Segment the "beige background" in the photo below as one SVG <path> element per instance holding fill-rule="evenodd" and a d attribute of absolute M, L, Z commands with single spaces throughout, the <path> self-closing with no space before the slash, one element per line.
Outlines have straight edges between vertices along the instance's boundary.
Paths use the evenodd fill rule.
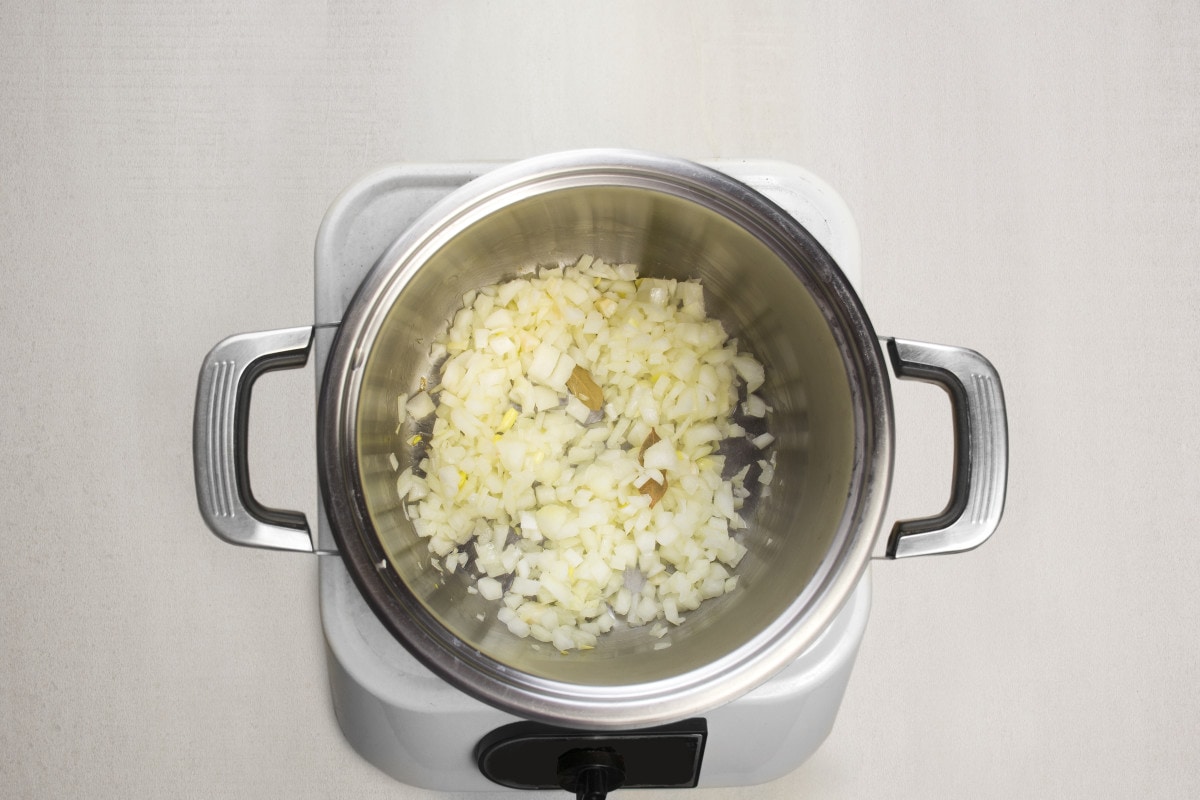
<path fill-rule="evenodd" d="M 1006 384 L 1012 444 L 1008 508 L 998 534 L 966 556 L 877 564 L 871 625 L 835 730 L 815 759 L 772 785 L 692 796 L 744 798 L 1180 798 L 1200 796 L 1200 504 L 1197 500 L 1200 168 L 1200 7 L 1192 0 L 1146 2 L 646 3 L 1 1 L 0 10 L 0 506 L 5 542 L 0 574 L 0 793 L 7 797 L 433 797 L 389 780 L 350 751 L 331 716 L 312 558 L 231 548 L 209 535 L 196 510 L 190 460 L 192 398 L 201 357 L 225 334 L 311 322 L 312 244 L 322 215 L 339 190 L 382 163 L 506 159 L 588 144 L 630 146 L 695 158 L 762 157 L 792 161 L 825 178 L 845 197 L 861 227 L 866 301 L 880 332 L 974 347 L 993 359 Z M 254 468 L 264 500 L 312 510 L 315 484 L 311 369 L 263 382 L 254 411 Z M 897 397 L 899 444 L 894 514 L 929 513 L 945 502 L 949 465 L 948 405 L 935 388 L 903 386 Z"/>

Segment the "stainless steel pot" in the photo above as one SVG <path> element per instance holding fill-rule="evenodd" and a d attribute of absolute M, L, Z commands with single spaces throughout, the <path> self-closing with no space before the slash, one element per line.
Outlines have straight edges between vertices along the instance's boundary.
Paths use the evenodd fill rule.
<path fill-rule="evenodd" d="M 1007 464 L 1006 416 L 999 377 L 987 361 L 973 350 L 877 337 L 862 305 L 839 268 L 805 228 L 767 199 L 728 176 L 690 162 L 625 151 L 579 151 L 536 158 L 497 169 L 451 194 L 412 226 L 385 252 L 360 287 L 337 331 L 318 404 L 318 466 L 325 509 L 346 567 L 381 622 L 430 669 L 465 692 L 520 716 L 586 728 L 629 728 L 682 719 L 728 702 L 767 680 L 809 646 L 830 623 L 862 577 L 882 529 L 893 461 L 893 412 L 885 348 L 897 376 L 939 383 L 951 396 L 956 442 L 954 489 L 948 509 L 935 517 L 896 524 L 885 548 L 889 557 L 954 552 L 978 546 L 994 531 L 1003 509 Z M 710 311 L 765 365 L 778 460 L 774 489 L 753 511 L 737 591 L 706 603 L 672 634 L 671 647 L 657 650 L 642 629 L 615 630 L 595 650 L 565 654 L 512 637 L 483 598 L 467 593 L 468 580 L 430 570 L 428 551 L 401 511 L 391 456 L 410 457 L 396 436 L 396 398 L 436 372 L 428 351 L 467 290 L 527 273 L 534 265 L 571 262 L 583 253 L 639 265 L 644 276 L 701 279 Z M 299 328 L 233 337 L 213 348 L 201 371 L 194 428 L 197 489 L 203 516 L 215 533 L 235 543 L 284 549 L 313 550 L 303 515 L 260 507 L 249 490 L 244 444 L 249 388 L 262 371 L 305 363 L 312 329 Z"/>

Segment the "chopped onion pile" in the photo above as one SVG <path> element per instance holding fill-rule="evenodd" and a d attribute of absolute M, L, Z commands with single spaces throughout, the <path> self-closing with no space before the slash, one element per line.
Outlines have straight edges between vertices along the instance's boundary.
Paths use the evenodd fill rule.
<path fill-rule="evenodd" d="M 435 415 L 428 443 L 413 435 L 405 443 L 425 447 L 418 469 L 406 468 L 396 485 L 417 534 L 428 539 L 434 566 L 448 572 L 469 568 L 477 577 L 472 590 L 500 605 L 497 616 L 513 634 L 549 643 L 560 650 L 589 649 L 621 619 L 632 627 L 653 623 L 649 631 L 659 638 L 705 600 L 733 590 L 738 579 L 732 572 L 746 551 L 734 534 L 747 525 L 740 515 L 748 467 L 726 481 L 719 446 L 727 438 L 748 436 L 734 418 L 743 384 L 742 414 L 762 418 L 770 409 L 755 392 L 764 383 L 764 367 L 727 337 L 719 321 L 707 318 L 701 284 L 638 277 L 635 265 L 611 265 L 584 255 L 573 267 L 543 268 L 534 275 L 468 292 L 446 335 L 434 346 L 435 359 L 445 355 L 438 385 L 399 399 L 401 422 Z M 774 472 L 774 455 L 760 461 L 763 490 Z M 752 438 L 761 449 L 771 444 L 770 433 Z"/>

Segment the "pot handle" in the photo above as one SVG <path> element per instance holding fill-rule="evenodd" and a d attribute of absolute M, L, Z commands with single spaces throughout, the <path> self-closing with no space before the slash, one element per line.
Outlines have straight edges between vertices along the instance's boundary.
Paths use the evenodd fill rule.
<path fill-rule="evenodd" d="M 950 395 L 954 428 L 954 469 L 951 498 L 945 510 L 935 516 L 898 522 L 891 531 L 886 553 L 889 558 L 959 552 L 977 547 L 989 538 L 999 524 L 1006 495 L 1008 452 L 1007 418 L 1000 379 L 992 364 L 979 353 L 966 348 L 888 338 L 885 342 L 897 378 L 918 380 L 939 385 Z"/>
<path fill-rule="evenodd" d="M 200 372 L 194 415 L 193 450 L 196 489 L 201 514 L 210 529 L 223 540 L 235 544 L 273 549 L 313 552 L 314 548 L 306 516 L 301 512 L 265 507 L 254 498 L 249 480 L 247 438 L 251 389 L 255 381 L 267 371 L 304 367 L 312 342 L 312 327 L 299 327 L 230 336 L 217 344 L 206 356 Z"/>

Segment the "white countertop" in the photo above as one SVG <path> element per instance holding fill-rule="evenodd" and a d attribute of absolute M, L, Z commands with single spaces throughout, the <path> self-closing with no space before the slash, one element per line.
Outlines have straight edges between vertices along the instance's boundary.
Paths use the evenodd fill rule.
<path fill-rule="evenodd" d="M 312 322 L 312 245 L 324 211 L 343 187 L 384 163 L 505 160 L 579 146 L 629 146 L 697 159 L 752 157 L 791 161 L 826 179 L 850 205 L 861 232 L 865 302 L 880 333 L 968 346 L 990 357 L 1004 380 L 1012 445 L 1007 509 L 994 539 L 968 555 L 875 564 L 872 619 L 834 732 L 816 756 L 791 775 L 761 787 L 693 792 L 696 798 L 1194 797 L 1200 794 L 1200 422 L 1196 344 L 1200 323 L 1200 5 L 1176 0 L 1136 4 L 954 4 L 664 3 L 119 3 L 8 4 L 0 12 L 0 312 L 6 330 L 0 386 L 0 510 L 8 540 L 0 575 L 0 783 L 9 797 L 435 798 L 388 779 L 346 745 L 331 711 L 312 557 L 233 548 L 209 534 L 197 511 L 191 464 L 191 419 L 198 366 L 207 349 L 227 334 Z M 311 368 L 260 381 L 252 416 L 252 468 L 262 500 L 312 512 L 316 489 Z M 949 406 L 937 389 L 905 384 L 897 392 L 898 454 L 892 516 L 931 514 L 946 501 L 950 463 Z"/>

